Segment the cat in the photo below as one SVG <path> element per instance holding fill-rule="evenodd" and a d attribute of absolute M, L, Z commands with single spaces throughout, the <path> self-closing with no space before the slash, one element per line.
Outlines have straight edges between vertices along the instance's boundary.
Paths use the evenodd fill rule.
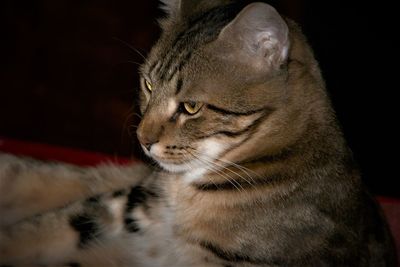
<path fill-rule="evenodd" d="M 362 185 L 359 172 L 335 118 L 317 62 L 299 27 L 291 20 L 283 17 L 267 3 L 220 0 L 162 0 L 167 16 L 160 21 L 163 32 L 140 69 L 141 77 L 140 109 L 143 116 L 136 133 L 144 152 L 160 167 L 107 165 L 90 168 L 82 168 L 55 163 L 42 163 L 9 155 L 0 155 L 0 263 L 4 266 L 146 266 L 151 267 L 180 266 L 232 267 L 259 266 L 397 266 L 391 235 L 380 208 Z"/>

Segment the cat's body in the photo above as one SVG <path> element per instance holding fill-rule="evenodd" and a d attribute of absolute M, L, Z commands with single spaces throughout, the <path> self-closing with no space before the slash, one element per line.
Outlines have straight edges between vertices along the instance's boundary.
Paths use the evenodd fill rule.
<path fill-rule="evenodd" d="M 267 4 L 231 4 L 227 1 L 188 1 L 166 1 L 169 17 L 162 22 L 164 32 L 142 68 L 141 110 L 144 115 L 138 130 L 138 136 L 146 153 L 167 171 L 153 172 L 143 167 L 139 169 L 110 167 L 86 170 L 65 168 L 61 175 L 58 167 L 25 178 L 38 185 L 44 173 L 62 176 L 56 185 L 42 192 L 63 189 L 59 197 L 36 207 L 21 209 L 20 205 L 39 194 L 27 186 L 21 168 L 25 163 L 13 157 L 3 156 L 0 177 L 0 210 L 2 215 L 0 238 L 0 264 L 34 264 L 98 266 L 323 266 L 396 266 L 391 236 L 378 207 L 362 186 L 359 174 L 335 120 L 318 66 L 307 43 L 296 25 L 291 21 L 283 19 Z"/>

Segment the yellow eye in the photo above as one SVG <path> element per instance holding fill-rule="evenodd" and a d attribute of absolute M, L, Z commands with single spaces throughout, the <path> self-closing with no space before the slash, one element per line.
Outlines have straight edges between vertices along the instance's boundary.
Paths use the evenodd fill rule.
<path fill-rule="evenodd" d="M 145 85 L 147 89 L 151 92 L 152 90 L 152 84 L 147 80 L 145 80 Z"/>
<path fill-rule="evenodd" d="M 187 113 L 191 114 L 189 115 L 193 115 L 195 114 L 202 108 L 203 104 L 204 103 L 198 102 L 184 102 L 183 105 Z"/>

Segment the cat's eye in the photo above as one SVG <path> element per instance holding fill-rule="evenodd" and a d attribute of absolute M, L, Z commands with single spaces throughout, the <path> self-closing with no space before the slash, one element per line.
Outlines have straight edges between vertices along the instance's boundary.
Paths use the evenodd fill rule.
<path fill-rule="evenodd" d="M 147 80 L 145 78 L 145 86 L 147 90 L 151 92 L 153 88 L 152 89 L 152 84 Z"/>
<path fill-rule="evenodd" d="M 184 102 L 183 105 L 185 110 L 188 114 L 193 115 L 195 114 L 202 108 L 203 104 L 204 103 L 198 102 Z"/>

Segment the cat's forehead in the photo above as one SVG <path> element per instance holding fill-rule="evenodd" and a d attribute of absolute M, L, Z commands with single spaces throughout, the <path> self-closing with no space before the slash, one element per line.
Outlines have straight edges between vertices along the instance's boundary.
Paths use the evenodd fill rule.
<path fill-rule="evenodd" d="M 222 87 L 216 84 L 223 83 L 224 75 L 221 71 L 222 68 L 215 62 L 211 63 L 212 60 L 211 55 L 208 55 L 202 51 L 198 51 L 198 55 L 192 55 L 190 59 L 183 59 L 178 57 L 173 59 L 165 58 L 152 62 L 147 68 L 144 75 L 146 79 L 149 79 L 153 85 L 154 89 L 154 94 L 166 96 L 176 96 L 180 98 L 196 98 L 207 93 L 211 93 L 217 91 L 215 89 L 222 90 Z M 183 57 L 189 57 L 184 52 Z"/>
<path fill-rule="evenodd" d="M 170 55 L 164 57 L 156 56 L 150 57 L 148 63 L 143 69 L 144 77 L 153 83 L 156 91 L 159 89 L 164 96 L 169 95 L 178 95 L 184 98 L 194 98 L 198 100 L 202 98 L 225 97 L 234 93 L 238 93 L 242 94 L 241 90 L 246 87 L 249 82 L 256 80 L 253 73 L 244 65 L 233 62 L 221 56 L 221 51 L 214 47 L 219 45 L 209 43 L 192 50 L 183 50 L 178 53 L 171 53 L 176 56 Z M 160 93 L 154 92 L 156 94 Z"/>
<path fill-rule="evenodd" d="M 228 5 L 215 8 L 192 18 L 187 18 L 183 21 L 175 21 L 167 26 L 169 27 L 163 27 L 163 31 L 161 37 L 151 51 L 147 61 L 142 69 L 149 77 L 160 82 L 167 83 L 174 79 L 176 75 L 188 69 L 193 72 L 193 68 L 200 67 L 199 59 L 205 55 L 201 52 L 203 47 L 217 38 L 222 28 L 232 20 L 240 9 L 235 5 Z M 185 68 L 190 64 L 190 68 Z M 192 63 L 197 60 L 196 64 Z"/>

